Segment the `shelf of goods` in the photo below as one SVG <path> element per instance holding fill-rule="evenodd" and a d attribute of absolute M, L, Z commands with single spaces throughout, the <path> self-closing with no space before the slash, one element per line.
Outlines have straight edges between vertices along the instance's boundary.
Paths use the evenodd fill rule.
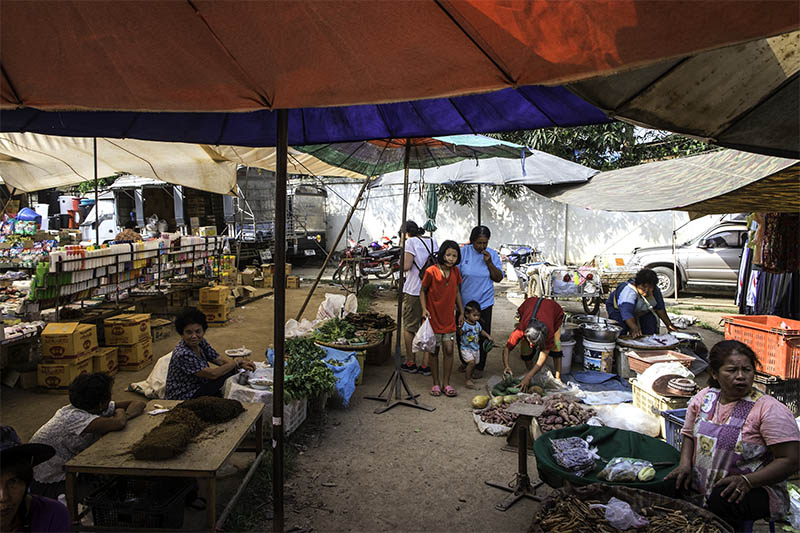
<path fill-rule="evenodd" d="M 215 256 L 222 250 L 223 238 L 215 236 L 209 237 L 170 235 L 149 241 L 115 244 L 103 247 L 64 246 L 50 252 L 48 262 L 40 262 L 36 266 L 31 285 L 30 300 L 54 300 L 56 307 L 74 300 L 101 296 L 108 299 L 119 298 L 121 293 L 152 284 L 158 289 L 172 280 L 188 280 L 196 276 L 209 277 Z"/>

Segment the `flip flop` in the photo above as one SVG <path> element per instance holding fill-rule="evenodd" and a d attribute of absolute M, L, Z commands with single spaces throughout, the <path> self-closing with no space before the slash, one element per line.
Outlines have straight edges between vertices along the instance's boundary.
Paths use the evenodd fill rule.
<path fill-rule="evenodd" d="M 440 386 L 436 385 L 434 386 L 433 386 L 430 392 L 430 395 L 437 397 L 441 395 L 441 390 Z"/>
<path fill-rule="evenodd" d="M 457 391 L 452 387 L 448 385 L 444 388 L 444 392 L 447 397 L 453 397 L 457 396 Z"/>

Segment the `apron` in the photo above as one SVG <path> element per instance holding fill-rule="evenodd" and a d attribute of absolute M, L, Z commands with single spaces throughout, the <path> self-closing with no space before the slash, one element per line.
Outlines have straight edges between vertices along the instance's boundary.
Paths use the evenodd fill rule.
<path fill-rule="evenodd" d="M 766 446 L 742 442 L 742 428 L 755 403 L 763 394 L 755 389 L 747 396 L 737 402 L 733 409 L 729 420 L 724 424 L 718 424 L 711 421 L 718 405 L 721 390 L 712 388 L 708 390 L 703 400 L 693 431 L 695 442 L 693 477 L 694 486 L 702 494 L 705 503 L 717 482 L 728 475 L 746 475 L 759 469 L 773 460 Z M 788 493 L 785 482 L 765 487 L 769 495 L 771 516 L 775 519 L 788 512 Z"/>

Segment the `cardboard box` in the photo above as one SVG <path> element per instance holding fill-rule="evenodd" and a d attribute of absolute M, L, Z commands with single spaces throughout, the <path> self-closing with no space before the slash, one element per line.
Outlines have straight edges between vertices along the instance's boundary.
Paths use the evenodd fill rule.
<path fill-rule="evenodd" d="M 256 278 L 257 272 L 255 268 L 251 267 L 247 267 L 246 269 L 241 272 L 241 281 L 242 285 L 247 286 L 252 286 L 255 278 Z"/>
<path fill-rule="evenodd" d="M 96 326 L 89 324 L 83 324 L 76 322 L 49 323 L 44 329 L 41 335 L 42 354 L 44 358 L 61 359 L 75 359 L 88 354 L 97 349 L 98 345 Z"/>
<path fill-rule="evenodd" d="M 163 339 L 168 338 L 171 336 L 173 329 L 173 322 L 166 319 L 152 319 L 150 322 L 152 342 L 156 342 Z"/>
<path fill-rule="evenodd" d="M 37 366 L 37 382 L 40 387 L 51 389 L 59 389 L 68 387 L 78 375 L 89 373 L 92 371 L 92 355 L 88 354 L 77 358 L 73 360 L 66 360 L 50 363 L 42 363 Z"/>
<path fill-rule="evenodd" d="M 218 305 L 226 303 L 231 290 L 227 285 L 220 285 L 215 287 L 205 287 L 201 288 L 199 293 L 201 305 Z"/>
<path fill-rule="evenodd" d="M 263 277 L 258 277 L 253 280 L 253 286 L 256 288 L 265 288 L 265 278 Z"/>
<path fill-rule="evenodd" d="M 142 361 L 137 364 L 126 365 L 125 367 L 120 367 L 118 371 L 127 372 L 135 372 L 140 370 L 152 364 L 153 362 L 153 357 Z"/>
<path fill-rule="evenodd" d="M 100 347 L 97 352 L 92 357 L 92 372 L 104 372 L 112 376 L 116 374 L 118 370 L 118 347 Z"/>
<path fill-rule="evenodd" d="M 242 295 L 243 298 L 248 299 L 254 297 L 256 293 L 256 287 L 246 285 L 241 287 Z"/>
<path fill-rule="evenodd" d="M 31 389 L 36 387 L 37 385 L 38 374 L 37 370 L 29 370 L 31 371 L 20 372 L 18 384 L 22 389 Z"/>
<path fill-rule="evenodd" d="M 150 314 L 140 314 L 133 313 L 129 314 L 123 314 L 104 320 L 105 344 L 110 346 L 129 345 L 135 344 L 146 340 L 150 340 L 151 336 L 150 327 Z"/>
<path fill-rule="evenodd" d="M 118 363 L 120 370 L 126 370 L 130 368 L 139 366 L 142 362 L 152 360 L 152 342 L 149 336 L 147 340 L 131 345 L 124 345 L 118 346 Z"/>
<path fill-rule="evenodd" d="M 208 322 L 224 322 L 228 320 L 229 312 L 229 307 L 227 304 L 217 305 L 208 305 L 200 304 L 199 310 L 204 313 Z"/>
<path fill-rule="evenodd" d="M 267 288 L 273 288 L 274 286 L 274 276 L 270 274 L 269 276 L 265 276 L 264 279 L 264 287 Z"/>
<path fill-rule="evenodd" d="M 299 278 L 300 277 L 294 276 L 287 276 L 286 279 L 286 288 L 294 289 L 298 289 L 300 287 Z"/>
<path fill-rule="evenodd" d="M 275 264 L 262 264 L 261 267 L 262 273 L 265 278 L 272 276 L 275 272 Z M 292 265 L 286 262 L 285 267 L 285 274 L 290 275 L 292 271 Z"/>

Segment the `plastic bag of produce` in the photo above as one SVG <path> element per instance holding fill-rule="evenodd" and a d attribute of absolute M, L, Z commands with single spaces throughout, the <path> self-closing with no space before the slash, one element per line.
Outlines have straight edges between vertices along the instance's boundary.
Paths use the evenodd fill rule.
<path fill-rule="evenodd" d="M 425 319 L 414 337 L 412 345 L 412 349 L 415 353 L 419 351 L 432 353 L 435 351 L 436 343 L 435 335 L 429 319 Z"/>
<path fill-rule="evenodd" d="M 607 505 L 599 504 L 591 504 L 589 508 L 601 508 L 605 509 L 605 517 L 611 526 L 620 530 L 626 530 L 634 528 L 641 528 L 647 526 L 649 523 L 647 519 L 641 516 L 634 511 L 629 504 L 613 496 L 609 501 Z"/>
<path fill-rule="evenodd" d="M 640 459 L 624 457 L 615 457 L 610 460 L 602 471 L 598 474 L 598 478 L 613 482 L 644 482 L 652 480 L 655 475 L 655 471 L 651 462 Z"/>
<path fill-rule="evenodd" d="M 550 441 L 551 448 L 553 453 L 553 458 L 558 465 L 578 476 L 581 476 L 595 469 L 595 462 L 599 457 L 594 449 L 590 449 L 588 441 L 575 437 L 562 439 L 554 439 Z"/>

